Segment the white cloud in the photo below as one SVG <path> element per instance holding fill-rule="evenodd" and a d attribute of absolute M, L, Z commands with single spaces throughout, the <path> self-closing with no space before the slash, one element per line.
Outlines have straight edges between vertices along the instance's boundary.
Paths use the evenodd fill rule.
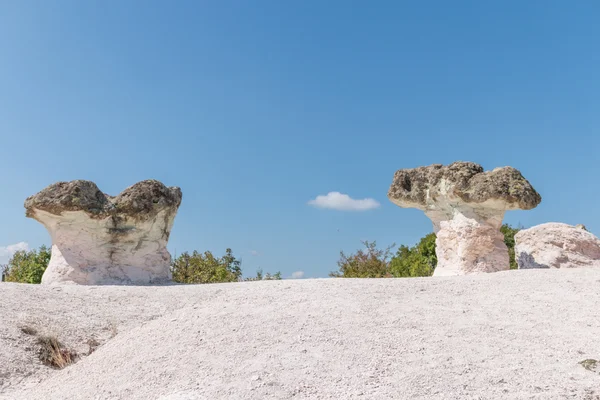
<path fill-rule="evenodd" d="M 25 242 L 21 242 L 6 246 L 0 246 L 0 264 L 7 263 L 14 253 L 18 251 L 25 250 L 29 250 L 29 245 Z"/>
<path fill-rule="evenodd" d="M 303 272 L 305 271 L 296 271 L 292 273 L 291 278 L 294 279 L 300 279 L 304 278 L 305 273 Z"/>
<path fill-rule="evenodd" d="M 260 256 L 260 253 L 259 252 L 255 250 L 251 250 L 250 253 L 253 256 Z"/>
<path fill-rule="evenodd" d="M 349 195 L 336 192 L 330 192 L 326 195 L 319 195 L 314 199 L 309 201 L 308 204 L 315 207 L 339 210 L 344 211 L 364 211 L 377 208 L 381 205 L 373 198 L 357 199 L 352 199 Z"/>

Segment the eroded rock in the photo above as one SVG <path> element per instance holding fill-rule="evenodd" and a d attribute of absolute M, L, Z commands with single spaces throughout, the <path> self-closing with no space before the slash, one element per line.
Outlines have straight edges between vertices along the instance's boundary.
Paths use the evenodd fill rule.
<path fill-rule="evenodd" d="M 497 168 L 491 171 L 484 172 L 482 166 L 471 162 L 456 162 L 446 166 L 435 164 L 430 166 L 399 170 L 395 173 L 393 181 L 388 193 L 388 198 L 399 207 L 422 209 L 433 223 L 433 228 L 437 235 L 436 250 L 438 263 L 433 276 L 448 275 L 459 275 L 477 272 L 492 272 L 509 269 L 508 251 L 500 229 L 505 211 L 517 209 L 527 210 L 536 207 L 541 201 L 541 197 L 519 171 L 511 167 Z"/>
<path fill-rule="evenodd" d="M 25 201 L 26 216 L 37 220 L 47 228 L 52 240 L 52 257 L 42 279 L 43 284 L 66 283 L 94 285 L 107 284 L 141 284 L 160 283 L 170 280 L 170 255 L 166 248 L 173 222 L 182 198 L 181 190 L 176 187 L 168 187 L 155 180 L 142 181 L 126 189 L 115 197 L 103 194 L 93 182 L 81 180 L 55 183 Z"/>
<path fill-rule="evenodd" d="M 586 230 L 583 225 L 572 226 L 564 223 L 546 223 L 519 231 L 515 236 L 515 256 L 519 269 L 544 268 L 567 268 L 600 267 L 600 239 Z"/>

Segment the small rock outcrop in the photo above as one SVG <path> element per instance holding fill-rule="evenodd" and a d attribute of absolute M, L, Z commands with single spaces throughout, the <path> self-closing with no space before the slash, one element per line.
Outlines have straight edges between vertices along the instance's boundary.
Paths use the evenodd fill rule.
<path fill-rule="evenodd" d="M 92 181 L 76 180 L 77 181 L 55 183 L 25 201 L 26 216 L 35 219 L 46 227 L 52 239 L 52 253 L 50 262 L 42 278 L 42 284 L 68 283 L 90 285 L 117 284 L 141 284 L 162 283 L 170 280 L 170 255 L 166 248 L 173 222 L 182 199 L 181 190 L 177 187 L 167 187 L 157 180 L 142 181 L 126 189 L 115 197 L 104 194 Z"/>
<path fill-rule="evenodd" d="M 497 168 L 491 171 L 484 172 L 482 166 L 471 162 L 456 162 L 446 166 L 439 164 L 411 169 L 401 169 L 396 172 L 387 197 L 400 207 L 421 209 L 430 218 L 437 236 L 436 243 L 436 251 L 438 263 L 433 276 L 452 275 L 460 275 L 478 272 L 492 272 L 509 269 L 508 249 L 504 243 L 504 238 L 500 230 L 505 211 L 517 209 L 527 210 L 536 207 L 541 201 L 541 197 L 519 171 L 511 167 Z"/>
<path fill-rule="evenodd" d="M 515 236 L 515 256 L 519 269 L 546 268 L 567 268 L 600 267 L 600 239 L 586 230 L 583 225 L 572 226 L 564 223 L 546 223 L 519 231 Z"/>

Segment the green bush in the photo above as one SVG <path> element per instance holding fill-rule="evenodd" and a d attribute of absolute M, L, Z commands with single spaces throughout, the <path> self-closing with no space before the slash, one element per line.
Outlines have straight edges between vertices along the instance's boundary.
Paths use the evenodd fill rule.
<path fill-rule="evenodd" d="M 514 236 L 522 228 L 514 228 L 507 224 L 503 224 L 500 230 L 504 236 L 504 242 L 508 248 L 509 252 L 509 261 L 510 269 L 517 269 L 518 267 L 515 257 L 515 241 Z"/>
<path fill-rule="evenodd" d="M 396 254 L 392 259 L 390 263 L 390 271 L 393 277 L 416 277 L 431 276 L 433 273 L 437 264 L 437 257 L 435 252 L 436 246 L 436 237 L 435 233 L 430 233 L 421 239 L 418 244 L 410 248 L 403 245 L 399 248 Z"/>
<path fill-rule="evenodd" d="M 376 243 L 365 241 L 366 251 L 360 250 L 348 256 L 341 252 L 338 264 L 339 270 L 331 273 L 331 277 L 356 277 L 360 278 L 373 277 L 424 277 L 432 275 L 437 265 L 436 246 L 436 233 L 430 233 L 424 237 L 414 246 L 410 247 L 401 245 L 394 256 L 388 261 L 390 250 L 395 246 L 393 245 L 383 250 L 376 249 Z M 514 249 L 515 243 L 514 236 L 522 228 L 514 228 L 505 223 L 500 229 L 504 236 L 504 241 L 508 248 L 510 269 L 517 269 Z"/>
<path fill-rule="evenodd" d="M 241 261 L 234 257 L 231 249 L 227 249 L 225 255 L 219 258 L 214 256 L 209 250 L 203 253 L 196 251 L 191 254 L 185 252 L 173 260 L 171 267 L 172 276 L 174 282 L 193 284 L 235 282 L 243 280 L 242 276 Z M 246 278 L 245 281 L 269 280 L 281 280 L 281 275 L 280 271 L 274 274 L 265 273 L 259 268 L 256 277 Z"/>
<path fill-rule="evenodd" d="M 377 249 L 376 242 L 362 241 L 363 245 L 365 246 L 365 250 L 359 249 L 356 254 L 346 255 L 342 250 L 340 253 L 340 259 L 337 264 L 340 270 L 331 272 L 329 275 L 333 277 L 358 278 L 374 278 L 391 277 L 389 258 L 391 254 L 391 250 L 395 245 L 395 243 L 383 250 Z"/>
<path fill-rule="evenodd" d="M 231 249 L 227 249 L 226 253 L 223 257 L 217 258 L 209 251 L 202 253 L 195 251 L 190 255 L 188 252 L 184 252 L 172 262 L 171 269 L 174 282 L 185 283 L 206 283 L 229 282 L 239 281 L 242 275 L 241 262 L 234 257 Z"/>
<path fill-rule="evenodd" d="M 41 283 L 42 276 L 49 263 L 52 250 L 43 245 L 37 250 L 32 250 L 28 251 L 24 250 L 19 251 L 14 254 L 9 261 L 4 273 L 5 281 L 10 282 L 37 284 Z"/>

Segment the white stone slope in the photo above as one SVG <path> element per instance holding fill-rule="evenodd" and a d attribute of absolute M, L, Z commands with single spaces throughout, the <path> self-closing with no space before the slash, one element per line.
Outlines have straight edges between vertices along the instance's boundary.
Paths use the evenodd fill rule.
<path fill-rule="evenodd" d="M 159 399 L 163 400 L 226 399 L 597 399 L 600 394 L 600 375 L 578 364 L 585 359 L 599 359 L 600 305 L 600 269 L 540 270 L 514 271 L 456 277 L 397 279 L 332 279 L 187 286 L 153 287 L 70 286 L 58 288 L 0 283 L 0 358 L 0 376 L 5 376 L 7 363 L 10 386 L 1 386 L 0 399 Z M 75 365 L 59 371 L 34 366 L 33 345 L 17 327 L 22 318 L 47 320 L 62 340 L 83 339 L 101 332 L 111 318 L 117 322 L 118 334 Z"/>
<path fill-rule="evenodd" d="M 567 268 L 600 267 L 600 239 L 588 231 L 582 226 L 573 226 L 562 223 L 546 223 L 519 231 L 515 236 L 515 252 L 516 260 L 520 269 L 543 268 Z"/>

